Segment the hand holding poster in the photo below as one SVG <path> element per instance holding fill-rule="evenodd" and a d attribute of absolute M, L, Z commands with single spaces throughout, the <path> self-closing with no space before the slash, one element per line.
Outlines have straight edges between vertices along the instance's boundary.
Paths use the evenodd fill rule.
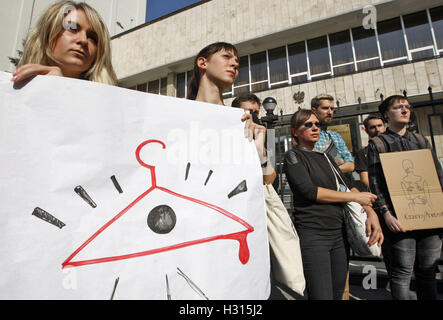
<path fill-rule="evenodd" d="M 266 299 L 269 295 L 269 256 L 261 170 L 254 144 L 243 137 L 242 111 L 198 102 L 155 95 L 79 80 L 40 75 L 21 88 L 13 88 L 9 74 L 1 73 L 0 78 L 0 194 L 3 210 L 0 217 L 1 259 L 0 299 L 158 299 Z"/>

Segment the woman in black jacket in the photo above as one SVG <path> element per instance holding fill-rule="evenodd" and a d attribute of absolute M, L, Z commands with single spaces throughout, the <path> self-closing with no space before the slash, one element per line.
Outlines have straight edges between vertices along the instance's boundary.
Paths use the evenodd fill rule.
<path fill-rule="evenodd" d="M 337 191 L 337 181 L 330 165 L 330 162 L 341 175 L 340 170 L 333 160 L 328 161 L 325 154 L 317 151 L 314 147 L 319 138 L 320 133 L 319 120 L 311 110 L 303 110 L 296 111 L 291 120 L 291 132 L 298 145 L 285 154 L 284 170 L 294 196 L 294 224 L 297 230 L 300 240 L 307 291 L 309 299 L 341 300 L 345 285 L 348 267 L 348 251 L 345 237 L 343 203 L 353 201 L 362 205 L 366 210 L 368 215 L 367 224 L 367 231 L 370 236 L 369 244 L 377 243 L 381 245 L 383 237 L 377 216 L 371 207 L 377 197 L 370 192 L 359 192 L 354 188 L 350 192 L 346 192 L 344 187 L 340 186 L 341 191 Z M 343 181 L 347 179 L 342 175 Z"/>

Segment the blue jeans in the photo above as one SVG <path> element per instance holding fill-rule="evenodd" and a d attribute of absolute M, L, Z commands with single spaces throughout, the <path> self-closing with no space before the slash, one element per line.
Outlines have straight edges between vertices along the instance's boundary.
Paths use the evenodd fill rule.
<path fill-rule="evenodd" d="M 347 277 L 349 252 L 342 232 L 336 232 L 327 234 L 324 232 L 318 232 L 317 230 L 296 228 L 300 239 L 300 245 L 302 256 L 307 295 L 309 300 L 341 300 L 344 292 Z"/>
<path fill-rule="evenodd" d="M 409 293 L 410 283 L 413 272 L 415 272 L 417 300 L 437 300 L 436 274 L 437 264 L 441 254 L 442 244 L 442 239 L 441 230 L 435 229 L 433 230 L 422 230 L 410 231 L 403 233 L 394 233 L 385 229 L 385 241 L 382 246 L 383 248 L 383 255 L 390 278 L 392 299 L 397 300 L 410 300 Z"/>

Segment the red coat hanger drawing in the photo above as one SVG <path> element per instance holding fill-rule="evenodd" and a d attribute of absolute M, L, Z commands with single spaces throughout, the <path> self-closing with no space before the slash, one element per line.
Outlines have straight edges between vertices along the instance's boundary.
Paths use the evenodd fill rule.
<path fill-rule="evenodd" d="M 187 247 L 218 240 L 234 240 L 239 242 L 239 252 L 238 256 L 241 263 L 245 264 L 248 262 L 250 255 L 247 239 L 248 234 L 254 231 L 254 228 L 242 219 L 220 207 L 173 191 L 158 185 L 157 186 L 155 166 L 147 164 L 141 160 L 140 155 L 141 149 L 146 146 L 153 143 L 161 144 L 163 150 L 167 147 L 161 140 L 146 140 L 138 146 L 135 153 L 137 161 L 144 167 L 150 170 L 151 176 L 151 186 L 144 192 L 106 223 L 91 236 L 62 263 L 62 268 L 75 267 L 122 260 L 146 256 Z M 211 236 L 173 244 L 152 249 L 125 254 L 113 255 L 96 258 L 75 260 L 79 253 L 89 245 L 112 225 L 116 223 L 122 216 L 131 214 L 131 209 L 135 207 L 141 200 L 150 195 L 154 190 L 158 190 L 173 197 L 177 197 L 186 201 L 205 207 L 222 215 L 243 226 L 246 230 L 225 234 L 218 234 Z M 164 221 L 168 221 L 172 227 L 175 223 L 175 216 L 170 214 L 167 204 L 154 209 L 150 212 L 156 210 L 157 217 L 162 216 Z M 148 224 L 152 230 L 156 223 L 155 218 L 148 217 Z M 161 225 L 158 233 L 162 233 Z M 167 229 L 163 233 L 168 233 Z"/>

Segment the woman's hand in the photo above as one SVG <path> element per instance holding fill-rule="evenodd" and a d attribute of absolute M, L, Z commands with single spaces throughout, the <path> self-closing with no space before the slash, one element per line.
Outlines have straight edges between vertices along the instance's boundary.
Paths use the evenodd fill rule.
<path fill-rule="evenodd" d="M 399 232 L 404 232 L 407 230 L 404 230 L 397 219 L 388 211 L 384 214 L 384 219 L 387 226 L 391 231 L 396 233 Z"/>
<path fill-rule="evenodd" d="M 358 203 L 363 206 L 372 206 L 372 205 L 377 198 L 377 196 L 369 192 L 352 192 L 354 198 L 353 202 L 354 201 Z"/>
<path fill-rule="evenodd" d="M 364 208 L 367 214 L 366 227 L 366 232 L 369 237 L 368 245 L 372 245 L 376 243 L 380 247 L 382 244 L 384 240 L 384 236 L 377 215 L 373 209 L 371 207 L 365 206 Z"/>
<path fill-rule="evenodd" d="M 48 66 L 37 64 L 26 64 L 21 66 L 14 71 L 13 74 L 12 82 L 17 83 L 24 80 L 36 75 L 45 75 L 64 76 L 60 68 L 56 66 Z"/>

